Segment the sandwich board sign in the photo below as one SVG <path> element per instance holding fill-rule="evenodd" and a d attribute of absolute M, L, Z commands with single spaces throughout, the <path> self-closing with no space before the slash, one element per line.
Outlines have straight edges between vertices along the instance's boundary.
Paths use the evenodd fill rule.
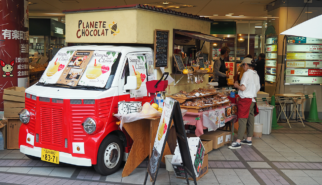
<path fill-rule="evenodd" d="M 156 181 L 161 161 L 168 135 L 171 125 L 172 120 L 174 121 L 174 125 L 176 130 L 177 139 L 182 159 L 182 165 L 185 170 L 185 174 L 187 182 L 189 185 L 188 175 L 193 178 L 196 185 L 196 177 L 190 155 L 182 155 L 185 154 L 190 153 L 188 143 L 187 137 L 185 131 L 179 102 L 171 98 L 167 97 L 165 103 L 157 132 L 154 143 L 151 157 L 148 162 L 147 172 L 145 178 L 145 185 L 149 174 L 151 177 L 154 185 Z"/>

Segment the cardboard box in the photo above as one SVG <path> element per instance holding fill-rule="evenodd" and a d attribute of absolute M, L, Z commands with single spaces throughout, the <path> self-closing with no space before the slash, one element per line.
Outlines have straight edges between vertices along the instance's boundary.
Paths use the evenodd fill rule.
<path fill-rule="evenodd" d="M 207 154 L 213 150 L 213 141 L 211 140 L 202 140 L 202 143 L 205 149 L 205 154 Z"/>
<path fill-rule="evenodd" d="M 209 132 L 205 134 L 200 136 L 201 139 L 204 140 L 212 140 L 213 142 L 213 149 L 217 149 L 224 145 L 225 144 L 224 141 L 224 132 L 222 131 L 217 131 L 219 130 L 215 131 Z"/>
<path fill-rule="evenodd" d="M 21 123 L 19 119 L 8 119 L 7 122 L 7 149 L 19 149 L 18 138 L 19 140 L 19 130 L 22 123 Z"/>
<path fill-rule="evenodd" d="M 208 154 L 205 154 L 203 161 L 203 165 L 201 166 L 199 176 L 197 177 L 196 178 L 197 181 L 201 179 L 202 177 L 208 173 Z M 183 167 L 181 166 L 176 166 L 176 169 L 174 169 L 176 177 L 178 178 L 185 179 L 185 172 Z M 193 179 L 188 175 L 189 178 L 188 179 L 192 181 Z"/>
<path fill-rule="evenodd" d="M 2 133 L 3 137 L 4 145 L 4 149 L 8 148 L 7 147 L 6 144 L 7 146 L 7 132 L 6 128 L 8 127 L 6 127 L 7 121 L 5 120 L 0 120 L 0 132 Z"/>
<path fill-rule="evenodd" d="M 19 115 L 18 115 L 22 110 L 23 109 L 25 108 L 25 103 L 19 102 L 8 101 L 4 101 L 4 116 L 6 119 L 15 118 L 19 118 Z"/>
<path fill-rule="evenodd" d="M 21 102 L 25 102 L 25 88 L 23 87 L 9 87 L 11 88 L 4 89 L 3 100 L 8 101 Z"/>
<path fill-rule="evenodd" d="M 224 132 L 224 144 L 230 144 L 231 142 L 231 132 Z"/>

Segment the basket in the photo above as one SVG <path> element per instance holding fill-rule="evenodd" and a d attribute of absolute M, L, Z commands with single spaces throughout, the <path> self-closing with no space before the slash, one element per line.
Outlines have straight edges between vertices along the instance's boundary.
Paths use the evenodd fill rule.
<path fill-rule="evenodd" d="M 160 80 L 153 80 L 146 82 L 147 89 L 148 93 L 154 93 L 158 92 L 165 91 L 165 90 L 168 85 L 168 81 L 166 80 L 169 74 L 168 72 L 164 72 Z M 164 79 L 165 74 L 166 76 Z"/>

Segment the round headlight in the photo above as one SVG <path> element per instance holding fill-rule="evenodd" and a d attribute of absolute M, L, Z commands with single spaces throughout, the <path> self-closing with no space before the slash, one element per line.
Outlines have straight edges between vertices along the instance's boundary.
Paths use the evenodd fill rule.
<path fill-rule="evenodd" d="M 28 110 L 27 109 L 23 109 L 19 114 L 20 121 L 25 124 L 29 123 L 30 119 L 30 114 Z"/>
<path fill-rule="evenodd" d="M 83 124 L 83 127 L 86 133 L 91 134 L 96 130 L 96 124 L 95 120 L 91 118 L 87 118 Z"/>

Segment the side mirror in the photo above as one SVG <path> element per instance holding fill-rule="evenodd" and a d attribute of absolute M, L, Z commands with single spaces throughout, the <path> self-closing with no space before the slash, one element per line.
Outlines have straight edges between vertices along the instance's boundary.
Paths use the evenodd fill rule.
<path fill-rule="evenodd" d="M 137 89 L 137 77 L 135 76 L 127 76 L 127 83 L 124 87 L 124 90 L 133 90 Z"/>

